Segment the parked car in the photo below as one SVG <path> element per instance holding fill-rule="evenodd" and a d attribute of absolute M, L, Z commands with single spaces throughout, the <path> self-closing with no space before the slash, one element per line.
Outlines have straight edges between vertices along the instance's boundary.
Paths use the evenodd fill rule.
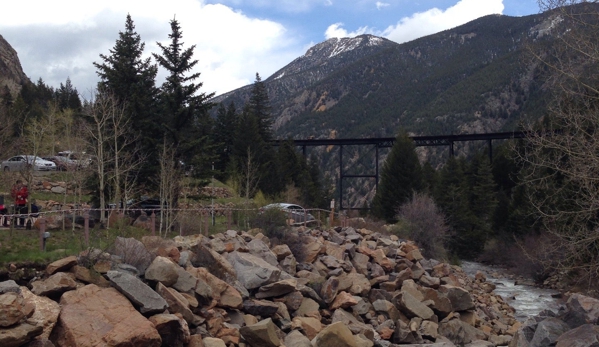
<path fill-rule="evenodd" d="M 45 160 L 37 156 L 29 155 L 17 155 L 6 160 L 1 163 L 1 166 L 4 171 L 21 171 L 26 169 L 30 167 L 37 171 L 56 171 L 56 164 L 51 161 Z"/>
<path fill-rule="evenodd" d="M 80 153 L 72 151 L 60 151 L 62 152 L 58 152 L 56 156 L 66 158 L 76 163 L 79 168 L 87 168 L 91 163 L 91 158 L 84 153 Z"/>
<path fill-rule="evenodd" d="M 127 202 L 127 207 L 129 216 L 135 219 L 140 216 L 144 211 L 147 216 L 150 216 L 153 212 L 158 216 L 161 212 L 161 208 L 167 208 L 168 206 L 166 202 L 161 205 L 159 199 L 144 197 L 143 196 L 141 200 L 131 200 Z"/>
<path fill-rule="evenodd" d="M 74 160 L 72 160 L 66 157 L 60 156 L 48 156 L 46 157 L 42 157 L 42 159 L 54 162 L 56 165 L 56 169 L 59 171 L 72 171 L 77 169 L 78 167 L 78 163 Z"/>
<path fill-rule="evenodd" d="M 291 224 L 296 225 L 314 223 L 318 222 L 315 218 L 302 207 L 298 205 L 294 204 L 286 203 L 275 203 L 264 206 L 261 211 L 268 209 L 279 209 L 285 213 L 288 220 L 294 220 Z"/>

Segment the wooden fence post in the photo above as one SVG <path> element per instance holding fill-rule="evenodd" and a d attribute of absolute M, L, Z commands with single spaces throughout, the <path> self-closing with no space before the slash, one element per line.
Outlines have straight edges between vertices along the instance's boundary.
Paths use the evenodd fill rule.
<path fill-rule="evenodd" d="M 85 243 L 86 247 L 89 247 L 89 218 L 90 216 L 89 211 L 87 208 L 84 212 L 84 229 Z"/>
<path fill-rule="evenodd" d="M 42 251 L 42 253 L 45 249 L 44 244 L 45 243 L 44 236 L 45 231 L 46 227 L 46 222 L 44 217 L 40 218 L 39 225 L 40 229 L 39 231 L 40 247 L 40 251 Z"/>

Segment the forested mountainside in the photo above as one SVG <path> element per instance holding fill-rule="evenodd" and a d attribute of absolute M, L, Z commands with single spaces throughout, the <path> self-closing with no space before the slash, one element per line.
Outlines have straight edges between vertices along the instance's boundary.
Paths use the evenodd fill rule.
<path fill-rule="evenodd" d="M 530 47 L 548 43 L 565 27 L 559 17 L 551 12 L 523 17 L 495 15 L 486 16 L 456 28 L 401 44 L 370 35 L 341 39 L 330 39 L 309 49 L 304 56 L 298 58 L 265 80 L 271 102 L 276 134 L 282 138 L 292 137 L 297 138 L 394 136 L 400 127 L 418 135 L 428 135 L 501 131 L 514 129 L 522 117 L 537 118 L 542 115 L 546 96 L 543 87 L 544 83 L 538 62 L 530 58 Z M 249 87 L 244 87 L 214 98 L 216 102 L 244 104 L 248 97 Z"/>

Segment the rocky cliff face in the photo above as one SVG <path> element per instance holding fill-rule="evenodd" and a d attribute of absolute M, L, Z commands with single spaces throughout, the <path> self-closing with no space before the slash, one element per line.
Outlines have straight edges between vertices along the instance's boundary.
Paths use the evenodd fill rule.
<path fill-rule="evenodd" d="M 17 53 L 7 41 L 0 35 L 0 99 L 5 91 L 6 86 L 14 97 L 20 90 L 22 85 L 26 83 L 31 83 L 30 81 L 23 71 Z"/>

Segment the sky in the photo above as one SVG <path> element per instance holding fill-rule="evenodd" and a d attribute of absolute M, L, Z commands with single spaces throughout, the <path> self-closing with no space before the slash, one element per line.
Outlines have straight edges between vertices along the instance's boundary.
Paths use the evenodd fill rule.
<path fill-rule="evenodd" d="M 251 83 L 258 72 L 263 80 L 306 52 L 313 45 L 334 37 L 351 37 L 366 33 L 384 37 L 396 42 L 401 43 L 458 26 L 485 15 L 498 14 L 513 16 L 524 16 L 539 13 L 537 0 L 268 0 L 51 0 L 21 0 L 3 3 L 0 15 L 0 34 L 17 52 L 25 74 L 35 83 L 41 77 L 48 86 L 57 87 L 69 78 L 83 98 L 89 98 L 99 80 L 93 62 L 100 62 L 100 54 L 109 55 L 121 31 L 125 30 L 126 15 L 130 14 L 145 46 L 144 55 L 149 58 L 152 52 L 160 53 L 157 42 L 169 45 L 170 22 L 174 17 L 180 23 L 185 48 L 195 45 L 194 58 L 199 61 L 194 72 L 200 72 L 201 92 L 221 94 Z M 161 84 L 167 72 L 159 69 L 157 85 Z"/>

